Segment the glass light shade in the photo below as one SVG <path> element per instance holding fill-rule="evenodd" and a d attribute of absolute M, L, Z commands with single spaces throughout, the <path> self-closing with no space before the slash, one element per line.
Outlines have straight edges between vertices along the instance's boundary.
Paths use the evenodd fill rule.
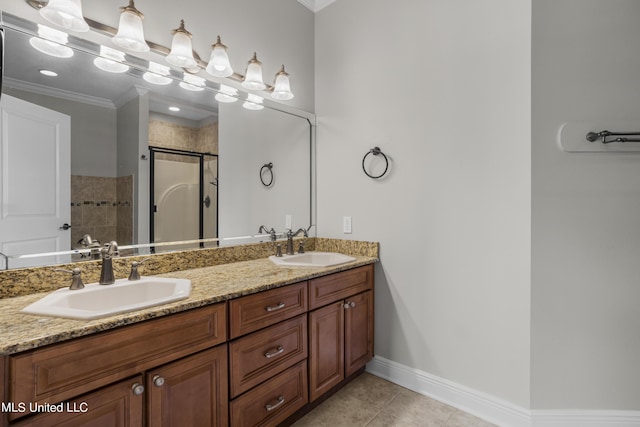
<path fill-rule="evenodd" d="M 104 71 L 112 73 L 124 73 L 129 70 L 129 66 L 125 64 L 120 63 L 120 61 L 124 61 L 125 57 L 124 53 L 108 47 L 104 46 L 100 46 L 100 56 L 94 60 L 94 65 L 98 68 Z"/>
<path fill-rule="evenodd" d="M 205 87 L 205 79 L 198 76 L 192 75 L 184 72 L 184 81 L 180 82 L 179 86 L 187 90 L 194 91 L 203 91 Z"/>
<path fill-rule="evenodd" d="M 60 58 L 68 58 L 72 57 L 74 53 L 72 49 L 65 45 L 68 40 L 68 35 L 61 31 L 39 24 L 38 25 L 38 35 L 41 37 L 33 37 L 29 40 L 32 47 L 39 51 L 48 55 Z"/>
<path fill-rule="evenodd" d="M 143 77 L 147 82 L 158 85 L 167 85 L 172 82 L 172 78 L 166 76 L 170 75 L 170 71 L 169 67 L 153 62 L 149 62 L 149 67 L 148 71 L 143 74 Z"/>
<path fill-rule="evenodd" d="M 84 19 L 82 11 L 81 0 L 49 0 L 48 4 L 39 10 L 40 15 L 48 21 L 69 30 L 79 32 L 84 32 L 89 31 L 89 26 Z"/>
<path fill-rule="evenodd" d="M 172 65 L 183 68 L 193 68 L 197 67 L 197 63 L 193 56 L 193 50 L 191 40 L 192 35 L 185 29 L 183 20 L 181 20 L 180 28 L 173 30 L 173 36 L 171 50 L 169 54 L 166 58 L 166 61 Z"/>
<path fill-rule="evenodd" d="M 206 71 L 213 76 L 222 77 L 227 77 L 233 75 L 233 70 L 231 66 L 227 52 L 227 48 L 222 42 L 219 35 L 216 43 L 212 45 L 212 51 L 209 62 L 206 68 Z"/>
<path fill-rule="evenodd" d="M 273 92 L 271 93 L 272 98 L 279 100 L 291 100 L 294 96 L 290 88 L 289 74 L 284 70 L 284 64 L 280 71 L 276 75 Z"/>
<path fill-rule="evenodd" d="M 225 85 L 221 85 L 219 91 L 215 96 L 216 100 L 223 103 L 232 103 L 238 101 L 237 94 L 237 89 Z"/>
<path fill-rule="evenodd" d="M 243 103 L 243 107 L 246 109 L 253 110 L 261 110 L 265 107 L 262 104 L 264 100 L 263 98 L 257 95 L 253 94 L 248 94 L 247 96 L 247 100 Z"/>
<path fill-rule="evenodd" d="M 263 81 L 262 72 L 262 64 L 257 58 L 256 52 L 253 56 L 249 62 L 246 71 L 244 79 L 242 82 L 242 86 L 248 89 L 253 90 L 263 90 L 267 87 Z"/>
<path fill-rule="evenodd" d="M 117 34 L 112 39 L 113 43 L 125 49 L 138 52 L 145 52 L 151 50 L 145 40 L 142 21 L 145 16 L 135 8 L 133 0 L 130 0 L 129 5 L 125 7 L 121 8 L 121 12 Z"/>

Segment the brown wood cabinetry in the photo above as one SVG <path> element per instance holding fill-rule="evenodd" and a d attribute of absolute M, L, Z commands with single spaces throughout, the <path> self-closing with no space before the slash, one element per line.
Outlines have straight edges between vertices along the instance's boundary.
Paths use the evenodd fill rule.
<path fill-rule="evenodd" d="M 307 365 L 305 360 L 273 377 L 264 383 L 254 388 L 231 402 L 231 426 L 276 426 L 302 407 L 308 402 L 307 393 Z"/>
<path fill-rule="evenodd" d="M 243 337 L 230 343 L 230 379 L 231 397 L 235 397 L 296 363 L 307 358 L 307 316 L 304 314 Z"/>
<path fill-rule="evenodd" d="M 277 425 L 308 403 L 307 374 L 306 361 L 308 354 L 307 319 L 307 281 L 230 301 L 229 309 L 230 336 L 242 336 L 230 342 L 229 347 L 230 370 L 231 426 Z"/>
<path fill-rule="evenodd" d="M 147 371 L 226 342 L 226 303 L 221 303 L 81 338 L 9 356 L 8 369 L 8 401 L 15 403 L 23 402 L 27 405 L 50 404 L 72 401 L 88 392 L 96 399 L 102 399 L 100 387 L 107 386 L 135 375 L 143 375 Z M 146 396 L 149 388 L 142 378 L 138 388 L 132 388 L 133 382 L 125 381 L 122 386 L 129 394 Z M 212 360 L 218 357 L 225 363 L 216 367 L 224 368 L 225 374 L 220 376 L 226 390 L 226 344 L 219 351 L 224 352 L 224 357 L 215 356 Z M 10 421 L 29 415 L 29 411 L 12 411 L 8 417 Z M 77 425 L 75 415 L 84 420 L 90 415 L 70 413 L 70 425 Z M 189 363 L 182 364 L 184 359 L 177 362 L 186 369 L 180 374 L 186 376 L 192 375 Z M 212 352 L 208 352 L 203 357 L 212 358 Z M 221 409 L 216 407 L 211 409 L 217 414 Z M 212 401 L 212 405 L 221 405 L 219 401 Z M 88 412 L 93 414 L 94 410 L 90 406 Z M 226 408 L 226 393 L 223 397 Z"/>
<path fill-rule="evenodd" d="M 307 282 L 300 283 L 266 291 L 229 301 L 230 339 L 233 339 L 281 321 L 307 312 Z"/>
<path fill-rule="evenodd" d="M 349 376 L 365 366 L 373 356 L 373 266 L 367 266 L 341 273 L 310 280 L 310 307 L 317 308 L 309 313 L 309 400 L 314 401 Z"/>
<path fill-rule="evenodd" d="M 199 353 L 150 371 L 146 375 L 146 385 L 148 401 L 147 422 L 148 427 L 166 426 L 171 427 L 180 427 L 184 426 L 195 427 L 225 426 L 228 421 L 227 348 L 226 344 Z"/>
<path fill-rule="evenodd" d="M 150 426 L 275 426 L 285 421 L 290 422 L 312 407 L 309 403 L 344 384 L 349 377 L 363 368 L 373 356 L 373 265 L 367 265 L 211 305 L 7 356 L 0 356 L 0 398 L 4 405 L 0 427 L 15 426 Z M 46 405 L 63 405 L 63 411 L 46 411 Z M 45 412 L 34 413 L 31 408 L 43 408 Z"/>
<path fill-rule="evenodd" d="M 136 394 L 135 388 L 143 384 L 142 374 L 138 376 L 122 381 L 95 392 L 55 405 L 57 411 L 45 412 L 11 424 L 15 427 L 68 427 L 91 426 L 136 427 L 143 427 L 144 392 Z M 25 406 L 25 413 L 29 413 L 39 408 L 32 407 L 30 403 L 23 402 Z"/>

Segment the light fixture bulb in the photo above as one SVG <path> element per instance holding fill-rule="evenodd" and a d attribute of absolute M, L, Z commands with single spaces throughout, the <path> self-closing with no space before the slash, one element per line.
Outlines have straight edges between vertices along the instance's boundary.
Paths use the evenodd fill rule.
<path fill-rule="evenodd" d="M 238 101 L 237 94 L 237 89 L 226 85 L 221 85 L 219 90 L 215 97 L 216 100 L 223 103 L 232 103 Z"/>
<path fill-rule="evenodd" d="M 29 41 L 32 47 L 39 51 L 48 55 L 60 58 L 68 58 L 72 57 L 74 53 L 72 49 L 65 45 L 68 40 L 68 34 L 44 25 L 38 24 L 38 33 L 39 37 L 32 37 Z"/>
<path fill-rule="evenodd" d="M 261 110 L 265 107 L 262 104 L 264 100 L 263 98 L 257 95 L 249 93 L 248 95 L 247 93 L 247 100 L 243 103 L 243 107 L 246 109 L 253 110 Z"/>
<path fill-rule="evenodd" d="M 40 69 L 39 72 L 43 75 L 49 77 L 57 77 L 58 75 L 58 73 L 54 71 L 45 69 Z"/>
<path fill-rule="evenodd" d="M 79 32 L 84 32 L 89 31 L 89 26 L 84 19 L 82 11 L 81 0 L 49 0 L 48 4 L 39 10 L 40 15 L 48 21 L 69 30 Z"/>
<path fill-rule="evenodd" d="M 252 58 L 248 63 L 244 79 L 242 82 L 242 86 L 248 89 L 253 90 L 264 90 L 266 87 L 262 77 L 262 63 L 257 59 L 257 55 L 254 51 L 254 54 Z"/>
<path fill-rule="evenodd" d="M 279 100 L 291 100 L 294 96 L 290 88 L 289 74 L 285 70 L 283 64 L 280 70 L 276 75 L 274 86 L 272 94 L 271 93 L 272 98 Z"/>
<path fill-rule="evenodd" d="M 166 66 L 150 61 L 149 64 L 148 71 L 143 74 L 143 77 L 147 82 L 158 85 L 169 85 L 173 80 L 169 77 L 170 73 L 170 67 Z"/>
<path fill-rule="evenodd" d="M 126 73 L 129 69 L 128 65 L 120 63 L 125 60 L 125 55 L 124 53 L 106 46 L 100 46 L 100 56 L 94 60 L 94 65 L 101 70 L 112 73 Z"/>
<path fill-rule="evenodd" d="M 206 68 L 206 71 L 213 76 L 222 77 L 227 77 L 232 75 L 233 73 L 227 52 L 227 47 L 221 43 L 221 38 L 217 35 L 217 42 L 212 45 L 212 51 L 209 62 Z"/>
<path fill-rule="evenodd" d="M 183 88 L 187 90 L 194 91 L 203 91 L 207 82 L 204 78 L 186 73 L 184 73 L 184 79 L 179 85 Z"/>
<path fill-rule="evenodd" d="M 197 63 L 193 56 L 193 50 L 191 41 L 192 35 L 185 29 L 184 20 L 181 20 L 179 28 L 172 30 L 173 36 L 171 50 L 169 54 L 166 58 L 166 61 L 172 65 L 183 68 L 193 68 L 197 67 Z"/>
<path fill-rule="evenodd" d="M 142 20 L 144 19 L 144 15 L 135 8 L 134 1 L 130 0 L 129 5 L 121 8 L 121 12 L 117 34 L 112 39 L 113 43 L 125 49 L 137 52 L 146 52 L 151 50 L 145 40 Z"/>

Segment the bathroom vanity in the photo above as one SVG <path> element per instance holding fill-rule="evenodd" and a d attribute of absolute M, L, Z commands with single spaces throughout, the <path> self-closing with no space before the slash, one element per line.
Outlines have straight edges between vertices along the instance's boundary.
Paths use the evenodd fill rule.
<path fill-rule="evenodd" d="M 34 300 L 36 295 L 0 300 L 0 306 L 11 313 L 14 321 L 27 323 L 19 327 L 34 332 L 32 337 L 15 337 L 13 346 L 5 339 L 0 347 L 3 351 L 1 371 L 3 412 L 2 426 L 43 426 L 71 424 L 150 426 L 277 425 L 299 416 L 362 370 L 373 355 L 373 319 L 374 257 L 357 256 L 355 262 L 326 268 L 281 268 L 265 258 L 166 274 L 192 280 L 193 291 L 188 299 L 163 306 L 89 322 L 18 314 L 19 308 Z"/>

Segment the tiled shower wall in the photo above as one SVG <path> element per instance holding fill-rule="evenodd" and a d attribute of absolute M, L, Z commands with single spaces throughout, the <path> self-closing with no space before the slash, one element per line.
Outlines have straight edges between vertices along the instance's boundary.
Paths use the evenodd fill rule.
<path fill-rule="evenodd" d="M 133 226 L 133 176 L 115 177 L 99 177 L 71 175 L 71 244 L 72 248 L 78 247 L 78 241 L 82 239 L 85 234 L 89 234 L 94 240 L 98 240 L 103 244 L 113 240 L 117 241 L 119 245 L 127 245 L 132 243 Z"/>
<path fill-rule="evenodd" d="M 195 128 L 176 124 L 155 119 L 149 120 L 149 144 L 153 146 L 205 153 L 218 154 L 218 123 L 214 122 L 199 128 Z"/>

